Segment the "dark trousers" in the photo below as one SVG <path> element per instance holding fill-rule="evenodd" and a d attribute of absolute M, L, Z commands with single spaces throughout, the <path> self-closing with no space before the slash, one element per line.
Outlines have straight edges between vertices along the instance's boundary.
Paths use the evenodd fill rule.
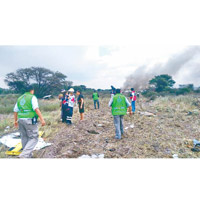
<path fill-rule="evenodd" d="M 96 110 L 96 103 L 98 106 L 98 110 L 100 106 L 99 101 L 100 100 L 94 100 L 94 107 Z"/>
<path fill-rule="evenodd" d="M 66 123 L 68 124 L 72 124 L 73 108 L 74 107 L 69 107 L 67 108 L 66 117 Z"/>
<path fill-rule="evenodd" d="M 63 107 L 61 112 L 62 120 L 63 123 L 66 122 L 67 114 L 67 109 Z"/>

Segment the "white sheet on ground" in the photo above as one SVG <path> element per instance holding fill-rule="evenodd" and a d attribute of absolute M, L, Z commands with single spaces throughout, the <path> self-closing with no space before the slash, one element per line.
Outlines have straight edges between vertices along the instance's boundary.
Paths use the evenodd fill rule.
<path fill-rule="evenodd" d="M 21 140 L 19 137 L 20 137 L 20 133 L 18 132 L 14 133 L 12 133 L 4 136 L 1 138 L 0 139 L 0 143 L 1 143 L 6 146 L 10 148 L 13 147 L 15 147 L 19 142 L 20 144 Z M 34 149 L 35 150 L 39 150 L 46 147 L 51 145 L 51 143 L 47 143 L 42 139 L 44 138 L 39 138 L 39 140 L 37 144 Z"/>

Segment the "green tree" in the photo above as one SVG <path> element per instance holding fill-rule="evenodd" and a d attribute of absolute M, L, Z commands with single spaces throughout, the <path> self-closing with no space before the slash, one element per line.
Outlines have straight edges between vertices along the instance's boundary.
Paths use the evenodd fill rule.
<path fill-rule="evenodd" d="M 35 94 L 39 97 L 43 97 L 43 96 L 51 94 L 51 95 L 55 95 L 59 94 L 60 90 L 67 86 L 67 76 L 59 72 L 54 72 L 48 69 L 40 67 L 32 67 L 30 68 L 23 68 L 16 71 L 16 73 L 10 73 L 6 75 L 5 82 L 9 87 L 10 89 L 15 91 L 17 93 L 24 93 L 29 86 L 32 85 L 35 87 Z"/>
<path fill-rule="evenodd" d="M 172 86 L 176 83 L 175 82 L 170 75 L 164 74 L 162 75 L 156 76 L 151 80 L 149 82 L 150 85 L 154 85 L 155 86 L 156 92 L 160 92 L 165 91 L 172 87 L 174 87 Z"/>

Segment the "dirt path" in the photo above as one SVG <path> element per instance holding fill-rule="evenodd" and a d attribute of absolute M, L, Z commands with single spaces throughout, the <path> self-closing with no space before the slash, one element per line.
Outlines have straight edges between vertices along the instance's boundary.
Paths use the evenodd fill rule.
<path fill-rule="evenodd" d="M 76 158 L 83 155 L 104 154 L 106 158 L 172 158 L 172 154 L 178 154 L 181 158 L 195 157 L 199 157 L 200 153 L 193 153 L 186 145 L 185 141 L 196 138 L 200 140 L 199 129 L 200 120 L 198 115 L 187 115 L 187 112 L 177 111 L 176 109 L 168 111 L 167 109 L 160 111 L 156 110 L 156 105 L 152 102 L 146 102 L 142 100 L 137 104 L 137 111 L 135 115 L 131 116 L 126 116 L 124 121 L 125 135 L 120 142 L 114 139 L 115 134 L 112 115 L 107 105 L 107 100 L 103 100 L 100 110 L 94 110 L 92 105 L 88 105 L 86 109 L 85 121 L 81 122 L 79 120 L 79 115 L 76 109 L 73 119 L 74 122 L 72 126 L 68 126 L 64 124 L 60 123 L 60 130 L 51 141 L 53 145 L 41 151 L 37 155 L 37 157 L 48 158 Z M 148 111 L 154 113 L 156 116 L 146 116 L 140 111 Z"/>

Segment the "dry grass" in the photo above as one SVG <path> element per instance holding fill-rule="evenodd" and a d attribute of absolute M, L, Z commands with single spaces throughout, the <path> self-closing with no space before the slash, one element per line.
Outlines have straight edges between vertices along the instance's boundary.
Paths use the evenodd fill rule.
<path fill-rule="evenodd" d="M 52 143 L 53 145 L 37 152 L 35 157 L 52 158 L 75 158 L 85 154 L 91 155 L 97 153 L 104 153 L 106 158 L 172 158 L 173 154 L 178 154 L 179 158 L 196 158 L 200 157 L 200 153 L 193 153 L 190 148 L 192 139 L 200 140 L 200 121 L 199 117 L 200 107 L 200 102 L 198 97 L 188 96 L 180 96 L 178 97 L 162 97 L 150 102 L 143 98 L 138 99 L 136 106 L 137 110 L 136 114 L 133 116 L 126 116 L 124 122 L 124 128 L 128 127 L 125 132 L 126 136 L 120 141 L 116 141 L 114 138 L 114 130 L 113 119 L 108 104 L 109 98 L 100 99 L 100 110 L 94 110 L 93 105 L 93 100 L 85 98 L 85 122 L 79 122 L 79 115 L 77 107 L 74 109 L 73 126 L 68 127 L 68 126 L 60 122 L 60 111 L 59 109 L 49 112 L 43 112 L 47 125 L 47 126 L 40 129 L 45 131 L 45 140 Z M 150 117 L 140 114 L 140 111 L 146 111 L 156 114 Z M 53 100 L 46 103 L 56 104 L 60 102 Z M 91 134 L 92 131 L 95 131 L 100 134 Z M 134 128 L 129 127 L 134 123 Z M 5 149 L 0 151 L 2 153 Z"/>

